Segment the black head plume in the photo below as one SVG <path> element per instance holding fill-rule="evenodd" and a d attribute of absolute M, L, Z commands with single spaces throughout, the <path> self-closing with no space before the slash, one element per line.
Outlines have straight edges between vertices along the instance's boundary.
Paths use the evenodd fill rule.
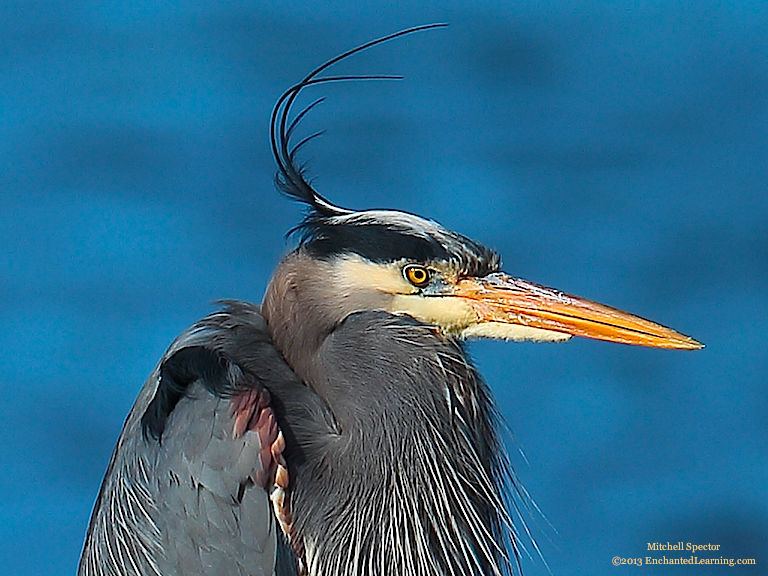
<path fill-rule="evenodd" d="M 278 166 L 276 177 L 276 184 L 279 190 L 290 198 L 304 203 L 310 206 L 312 210 L 307 219 L 347 215 L 355 212 L 334 205 L 315 190 L 306 179 L 304 167 L 297 163 L 296 153 L 308 142 L 322 133 L 320 132 L 309 135 L 291 148 L 290 140 L 293 132 L 297 125 L 308 112 L 324 99 L 318 99 L 305 108 L 291 120 L 290 113 L 295 100 L 301 91 L 308 86 L 321 83 L 356 80 L 401 79 L 401 76 L 385 75 L 349 75 L 318 77 L 319 74 L 334 64 L 368 48 L 414 32 L 446 26 L 448 25 L 440 23 L 419 26 L 403 30 L 366 43 L 331 59 L 309 73 L 304 79 L 287 90 L 277 102 L 271 116 L 270 126 L 272 150 Z"/>

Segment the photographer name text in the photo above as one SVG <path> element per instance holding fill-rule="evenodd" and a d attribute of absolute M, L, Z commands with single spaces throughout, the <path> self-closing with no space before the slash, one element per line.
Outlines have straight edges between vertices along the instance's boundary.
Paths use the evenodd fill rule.
<path fill-rule="evenodd" d="M 679 542 L 674 544 L 668 543 L 661 543 L 657 542 L 655 543 L 647 543 L 647 550 L 652 551 L 688 551 L 692 552 L 705 551 L 716 551 L 720 549 L 720 544 L 694 544 L 689 542 L 687 543 Z"/>

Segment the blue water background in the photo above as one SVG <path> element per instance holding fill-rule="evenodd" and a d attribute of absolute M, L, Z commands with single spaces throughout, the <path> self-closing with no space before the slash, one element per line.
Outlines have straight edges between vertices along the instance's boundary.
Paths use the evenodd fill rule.
<path fill-rule="evenodd" d="M 652 318 L 703 341 L 708 347 L 696 353 L 650 350 L 577 339 L 563 345 L 477 342 L 469 348 L 494 390 L 513 435 L 507 442 L 519 475 L 542 514 L 525 515 L 548 567 L 528 541 L 522 564 L 528 575 L 705 574 L 766 574 L 768 545 L 768 3 L 759 2 L 397 2 L 94 2 L 8 1 L 0 5 L 0 311 L 0 573 L 11 575 L 73 575 L 95 495 L 125 415 L 144 380 L 172 338 L 224 298 L 260 300 L 272 269 L 294 243 L 283 238 L 303 212 L 274 192 L 268 117 L 278 95 L 319 63 L 359 43 L 411 25 L 445 20 L 451 27 L 398 40 L 340 64 L 337 73 L 402 73 L 404 81 L 319 86 L 307 97 L 328 96 L 301 131 L 328 130 L 304 151 L 317 188 L 343 206 L 397 208 L 429 216 L 500 251 L 506 272 Z M 612 557 L 650 557 L 647 542 L 719 543 L 720 551 L 698 557 L 757 558 L 753 568 L 613 567 Z"/>

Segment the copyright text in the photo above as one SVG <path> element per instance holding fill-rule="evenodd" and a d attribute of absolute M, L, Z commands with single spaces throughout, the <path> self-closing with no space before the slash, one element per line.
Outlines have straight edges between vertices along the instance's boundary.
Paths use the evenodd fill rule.
<path fill-rule="evenodd" d="M 756 565 L 755 559 L 740 559 L 726 558 L 722 556 L 716 557 L 700 557 L 699 553 L 716 552 L 721 552 L 721 545 L 709 543 L 698 544 L 680 542 L 672 543 L 653 542 L 655 543 L 647 543 L 647 551 L 665 551 L 690 552 L 691 555 L 672 557 L 664 555 L 658 557 L 646 556 L 628 557 L 614 556 L 611 563 L 616 566 L 625 565 L 641 566 L 646 565 L 725 565 L 731 567 L 739 565 Z"/>

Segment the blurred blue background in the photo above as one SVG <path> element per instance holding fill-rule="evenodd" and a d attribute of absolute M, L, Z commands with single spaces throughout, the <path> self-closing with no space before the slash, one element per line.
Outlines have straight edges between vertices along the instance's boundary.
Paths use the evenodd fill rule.
<path fill-rule="evenodd" d="M 342 206 L 397 208 L 429 216 L 502 252 L 507 272 L 658 320 L 707 344 L 695 353 L 648 350 L 581 339 L 561 345 L 474 342 L 470 350 L 489 381 L 514 435 L 507 442 L 519 475 L 540 510 L 527 520 L 548 567 L 528 543 L 523 565 L 527 575 L 616 574 L 766 574 L 768 558 L 768 355 L 765 348 L 768 303 L 768 4 L 760 2 L 469 2 L 248 2 L 5 1 L 0 7 L 0 387 L 0 564 L 3 575 L 74 574 L 91 507 L 123 420 L 144 380 L 175 335 L 212 309 L 218 298 L 260 300 L 272 269 L 293 244 L 283 236 L 301 217 L 301 208 L 277 196 L 267 130 L 271 107 L 282 91 L 324 60 L 365 41 L 413 25 L 445 20 L 451 27 L 399 39 L 340 64 L 336 73 L 402 73 L 401 82 L 362 82 L 316 87 L 306 99 L 328 96 L 302 126 L 303 133 L 328 129 L 304 151 L 317 188 Z M 612 557 L 648 557 L 647 542 L 719 543 L 720 551 L 699 557 L 757 558 L 757 567 L 747 568 L 613 567 Z"/>

